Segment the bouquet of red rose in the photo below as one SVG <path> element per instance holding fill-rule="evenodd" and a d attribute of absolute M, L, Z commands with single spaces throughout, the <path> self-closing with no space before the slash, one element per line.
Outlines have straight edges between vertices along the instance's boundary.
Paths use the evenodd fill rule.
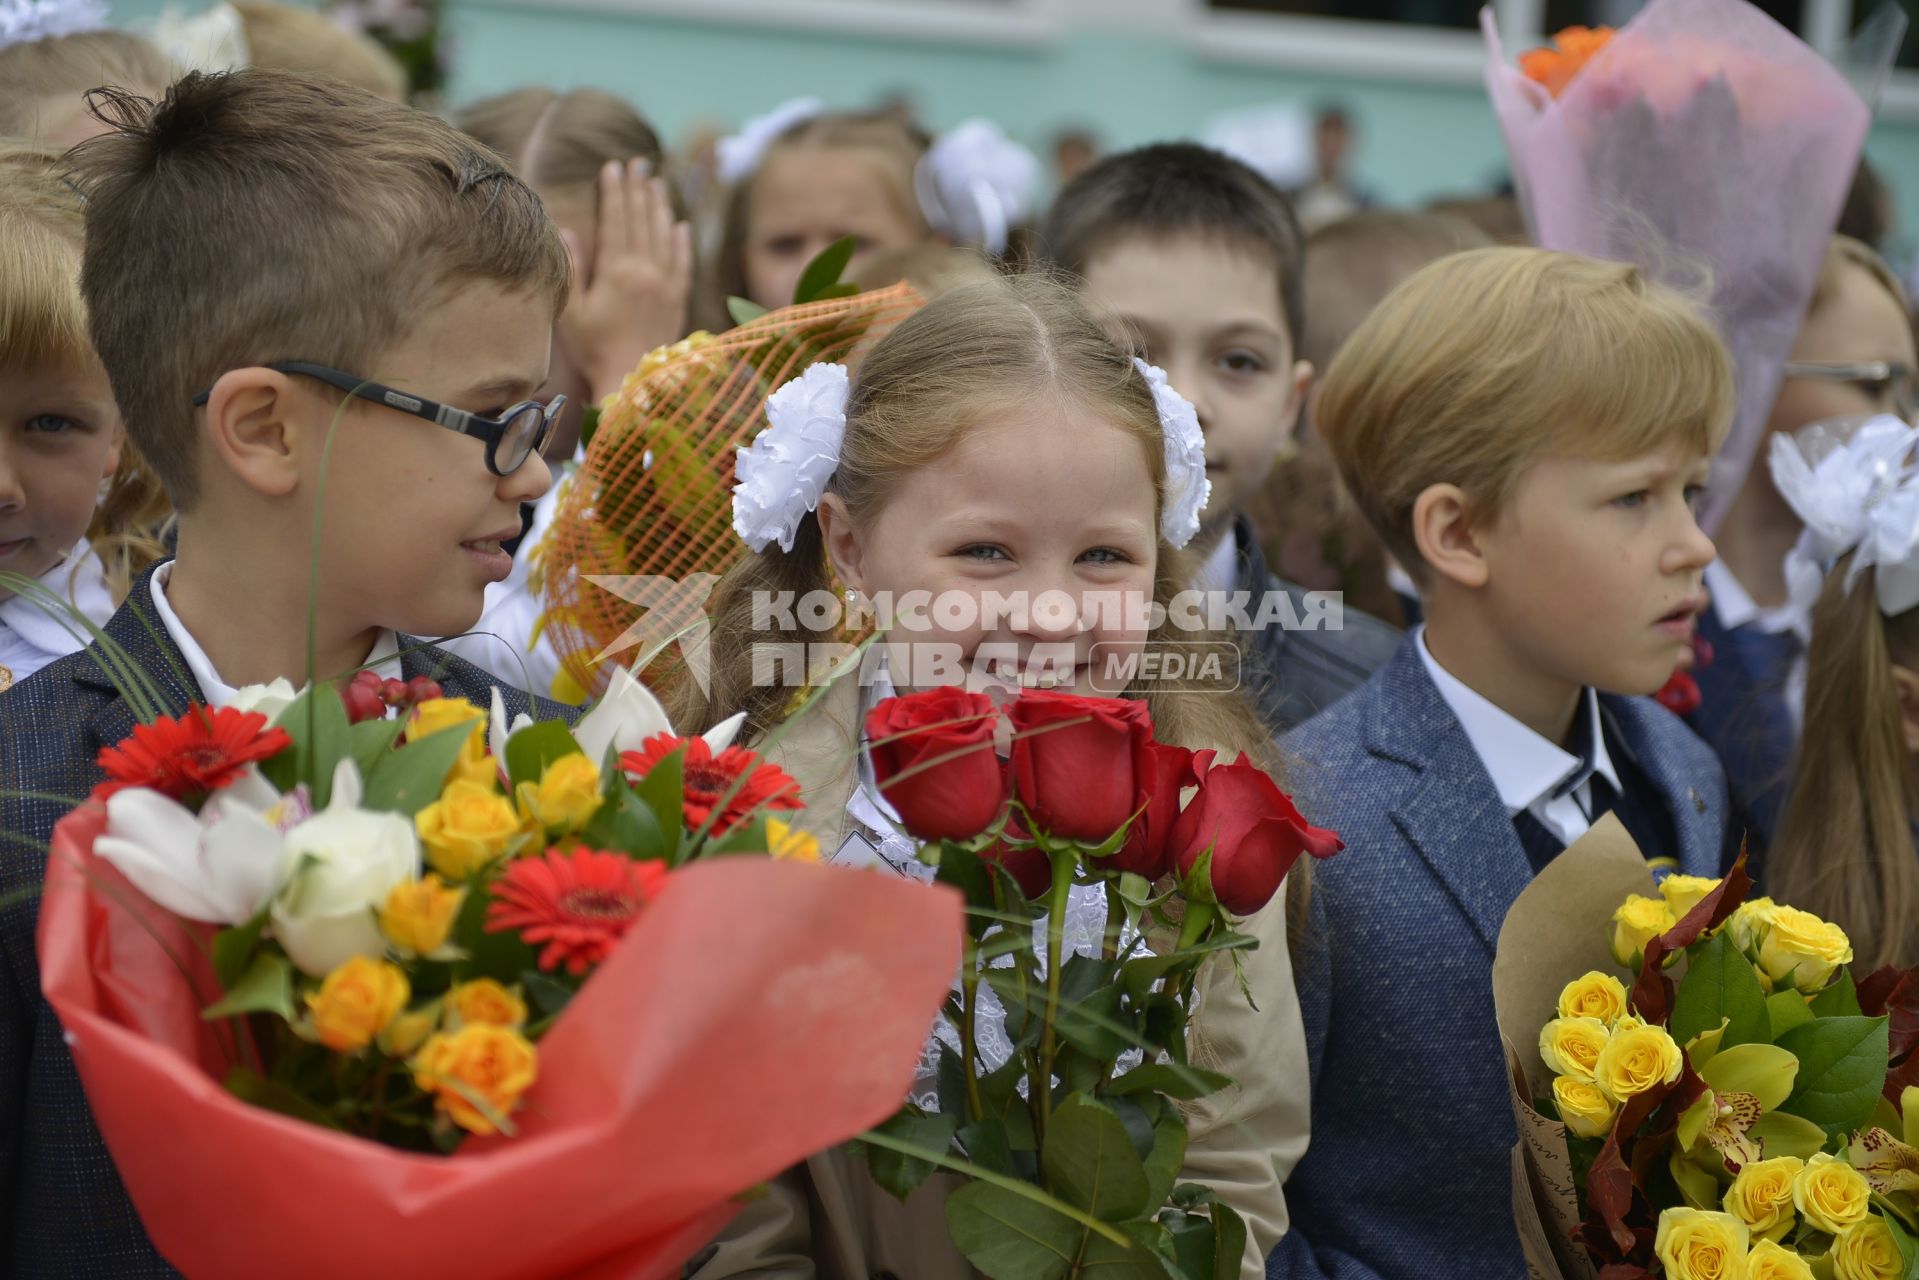
<path fill-rule="evenodd" d="M 1233 1082 L 1188 1061 L 1187 1030 L 1202 965 L 1232 963 L 1257 940 L 1234 932 L 1230 919 L 1264 909 L 1301 853 L 1325 858 L 1342 848 L 1334 833 L 1311 827 L 1258 764 L 1157 742 L 1145 703 L 1027 691 L 1002 709 L 985 696 L 942 687 L 879 702 L 865 722 L 877 786 L 942 882 L 965 893 L 969 918 L 960 978 L 911 1105 L 868 1141 L 873 1177 L 903 1199 L 933 1171 L 929 1150 L 969 1162 L 972 1180 L 945 1201 L 951 1239 L 979 1270 L 999 1279 L 1093 1275 L 1115 1266 L 1189 1278 L 1238 1275 L 1245 1225 L 1204 1186 L 1176 1185 L 1188 1134 L 1178 1103 L 1203 1097 Z M 1021 1197 L 1017 1182 L 1044 1187 L 1051 1205 Z"/>
<path fill-rule="evenodd" d="M 44 992 L 60 1018 L 101 1131 L 156 1247 L 192 1277 L 435 1274 L 512 1277 L 672 1275 L 735 1211 L 733 1198 L 804 1156 L 856 1134 L 897 1107 L 960 950 L 957 895 L 817 864 L 817 847 L 778 816 L 799 807 L 792 779 L 729 742 L 737 721 L 699 738 L 677 738 L 648 692 L 623 675 L 580 724 L 506 722 L 431 686 L 359 678 L 346 690 L 243 689 L 237 705 L 156 718 L 101 755 L 109 781 L 55 830 L 37 937 Z M 821 1000 L 821 971 L 833 974 L 834 998 Z"/>

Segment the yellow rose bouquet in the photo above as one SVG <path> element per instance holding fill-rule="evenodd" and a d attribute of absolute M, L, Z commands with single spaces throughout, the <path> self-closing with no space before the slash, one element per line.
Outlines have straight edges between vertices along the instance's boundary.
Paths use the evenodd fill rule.
<path fill-rule="evenodd" d="M 497 691 L 490 714 L 432 685 L 358 677 L 344 690 L 243 690 L 234 705 L 155 717 L 101 756 L 109 781 L 55 829 L 37 939 L 43 982 L 116 1165 L 157 1248 L 193 1277 L 455 1274 L 465 1277 L 672 1276 L 739 1206 L 736 1197 L 812 1152 L 855 1136 L 897 1109 L 960 957 L 961 903 L 951 890 L 818 865 L 818 845 L 789 824 L 800 803 L 793 779 L 731 741 L 737 719 L 700 737 L 678 737 L 645 687 L 617 672 L 605 699 L 577 723 L 507 721 Z"/>
<path fill-rule="evenodd" d="M 1507 1052 L 1520 1139 L 1514 1153 L 1514 1211 L 1531 1272 L 1542 1280 L 1813 1280 L 1915 1280 L 1919 1273 L 1919 971 L 1884 970 L 1854 984 L 1851 947 L 1843 931 L 1818 917 L 1751 894 L 1743 857 L 1723 881 L 1670 874 L 1654 886 L 1643 856 L 1610 818 L 1557 858 L 1514 903 L 1502 928 L 1494 970 L 1495 1001 Z"/>

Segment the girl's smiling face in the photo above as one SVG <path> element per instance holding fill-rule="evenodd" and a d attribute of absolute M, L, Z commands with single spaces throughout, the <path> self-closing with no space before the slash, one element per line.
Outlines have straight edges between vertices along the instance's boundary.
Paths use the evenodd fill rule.
<path fill-rule="evenodd" d="M 36 578 L 60 563 L 83 537 L 96 512 L 102 482 L 116 471 L 120 452 L 121 422 L 105 372 L 95 366 L 72 369 L 49 367 L 0 369 L 0 569 Z M 0 600 L 11 594 L 0 589 Z"/>
<path fill-rule="evenodd" d="M 930 602 L 896 623 L 889 641 L 910 646 L 913 671 L 891 671 L 896 685 L 949 684 L 1056 687 L 1086 696 L 1113 696 L 1124 684 L 1118 660 L 1144 648 L 1147 608 L 1154 599 L 1158 549 L 1158 494 L 1145 448 L 1138 435 L 1075 403 L 1043 395 L 976 421 L 952 450 L 933 463 L 908 472 L 878 509 L 855 521 L 837 493 L 824 496 L 818 512 L 828 551 L 843 582 L 869 598 L 901 601 L 911 592 L 930 593 Z"/>

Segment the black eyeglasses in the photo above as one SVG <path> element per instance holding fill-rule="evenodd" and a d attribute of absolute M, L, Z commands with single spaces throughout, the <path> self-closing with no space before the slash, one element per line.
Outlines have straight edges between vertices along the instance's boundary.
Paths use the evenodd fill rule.
<path fill-rule="evenodd" d="M 485 442 L 487 467 L 495 476 L 510 476 L 548 440 L 567 399 L 562 394 L 544 405 L 531 399 L 512 406 L 497 417 L 488 417 L 413 395 L 324 366 L 298 360 L 263 366 L 278 372 L 310 377 L 357 397 L 415 416 Z M 210 389 L 193 397 L 194 406 L 205 406 L 211 395 Z"/>
<path fill-rule="evenodd" d="M 1910 423 L 1919 409 L 1919 390 L 1915 390 L 1915 371 L 1905 364 L 1885 361 L 1858 362 L 1791 362 L 1783 369 L 1786 377 L 1851 383 L 1857 385 L 1874 399 L 1887 406 Z"/>

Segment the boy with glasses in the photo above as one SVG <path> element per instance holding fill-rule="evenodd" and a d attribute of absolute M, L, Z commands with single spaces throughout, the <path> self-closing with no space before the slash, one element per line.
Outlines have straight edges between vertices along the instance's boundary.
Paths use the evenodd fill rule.
<path fill-rule="evenodd" d="M 551 332 L 569 286 L 565 253 L 537 198 L 491 155 L 439 120 L 347 87 L 275 71 L 185 76 L 158 105 L 113 91 L 97 104 L 113 131 L 75 153 L 76 180 L 89 198 L 82 283 L 92 336 L 134 439 L 178 510 L 178 554 L 139 582 L 105 631 L 166 694 L 175 715 L 192 702 L 225 705 L 244 684 L 343 680 L 363 666 L 395 678 L 429 677 L 451 697 L 490 702 L 491 678 L 406 636 L 458 634 L 480 617 L 484 588 L 512 567 L 500 543 L 519 534 L 519 509 L 550 484 L 538 450 L 558 408 L 528 400 L 547 377 Z M 0 1273 L 40 1277 L 173 1275 L 147 1238 L 96 1129 L 57 1020 L 39 993 L 34 932 L 45 845 L 70 802 L 28 797 L 83 796 L 98 779 L 96 755 L 131 732 L 134 717 L 92 649 L 53 664 L 0 698 L 0 903 L 0 1114 Z M 509 714 L 561 715 L 503 687 Z"/>

